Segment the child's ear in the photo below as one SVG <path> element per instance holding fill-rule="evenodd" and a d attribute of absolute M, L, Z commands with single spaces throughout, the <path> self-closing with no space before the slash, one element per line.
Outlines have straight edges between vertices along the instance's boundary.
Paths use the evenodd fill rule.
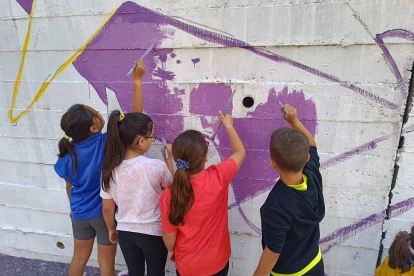
<path fill-rule="evenodd" d="M 94 134 L 100 131 L 99 130 L 99 129 L 94 126 L 96 125 L 92 125 L 90 128 L 90 132 Z"/>
<path fill-rule="evenodd" d="M 140 146 L 144 143 L 144 138 L 142 137 L 140 137 L 137 143 L 137 145 L 141 145 Z"/>
<path fill-rule="evenodd" d="M 270 163 L 271 167 L 277 171 L 279 170 L 278 167 L 277 163 L 272 159 L 270 159 Z"/>
<path fill-rule="evenodd" d="M 310 154 L 308 153 L 307 163 L 310 159 Z"/>

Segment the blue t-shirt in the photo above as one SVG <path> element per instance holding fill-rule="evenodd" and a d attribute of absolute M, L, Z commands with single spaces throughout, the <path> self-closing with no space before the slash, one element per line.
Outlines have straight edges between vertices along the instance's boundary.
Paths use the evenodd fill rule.
<path fill-rule="evenodd" d="M 70 190 L 70 205 L 72 212 L 72 218 L 76 220 L 84 220 L 96 218 L 102 216 L 102 200 L 100 196 L 100 191 L 101 171 L 104 160 L 104 151 L 107 140 L 107 135 L 100 132 L 91 136 L 87 139 L 79 143 L 74 143 L 74 148 L 77 155 L 78 167 L 76 173 L 72 176 L 72 156 L 68 153 L 63 157 L 59 158 L 54 167 L 55 170 L 58 175 L 74 187 Z"/>

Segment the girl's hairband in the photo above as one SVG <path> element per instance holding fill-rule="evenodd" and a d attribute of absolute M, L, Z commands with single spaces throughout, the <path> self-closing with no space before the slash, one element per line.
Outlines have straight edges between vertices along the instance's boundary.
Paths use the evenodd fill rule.
<path fill-rule="evenodd" d="M 119 122 L 122 122 L 124 120 L 125 116 L 122 112 L 119 116 L 119 120 L 118 118 Z"/>
<path fill-rule="evenodd" d="M 69 136 L 65 134 L 64 137 L 65 139 L 70 140 L 70 137 Z"/>
<path fill-rule="evenodd" d="M 176 161 L 176 165 L 178 169 L 181 169 L 185 171 L 189 169 L 190 168 L 190 164 L 186 161 L 181 159 L 179 159 Z"/>

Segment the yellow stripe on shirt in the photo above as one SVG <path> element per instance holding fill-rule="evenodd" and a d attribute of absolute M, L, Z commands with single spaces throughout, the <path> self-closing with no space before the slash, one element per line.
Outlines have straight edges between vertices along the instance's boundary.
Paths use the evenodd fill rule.
<path fill-rule="evenodd" d="M 269 273 L 274 276 L 301 276 L 305 274 L 311 270 L 311 269 L 317 265 L 322 258 L 322 256 L 320 248 L 319 248 L 317 256 L 304 268 L 303 269 L 296 273 L 290 274 L 282 274 L 276 273 L 272 271 Z"/>

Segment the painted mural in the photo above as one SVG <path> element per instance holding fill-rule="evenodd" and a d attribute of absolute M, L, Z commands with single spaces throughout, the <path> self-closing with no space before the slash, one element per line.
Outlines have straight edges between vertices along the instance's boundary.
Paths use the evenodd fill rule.
<path fill-rule="evenodd" d="M 132 83 L 125 76 L 135 59 L 145 52 L 151 42 L 156 45 L 145 60 L 147 71 L 144 77 L 145 97 L 145 111 L 154 121 L 156 135 L 171 141 L 185 129 L 185 120 L 189 117 L 197 118 L 202 126 L 199 130 L 204 133 L 221 157 L 230 156 L 231 148 L 226 132 L 222 127 L 213 141 L 211 137 L 217 123 L 217 109 L 225 106 L 233 91 L 241 88 L 227 76 L 218 76 L 223 81 L 195 83 L 192 87 L 186 85 L 178 86 L 176 79 L 186 79 L 182 74 L 184 68 L 188 70 L 204 65 L 208 57 L 204 56 L 184 54 L 184 50 L 162 47 L 168 41 L 174 41 L 175 33 L 179 32 L 222 48 L 238 48 L 243 55 L 255 55 L 264 59 L 270 64 L 283 64 L 308 73 L 326 82 L 340 86 L 354 92 L 359 101 L 366 101 L 385 109 L 392 110 L 397 117 L 404 108 L 400 103 L 393 102 L 380 96 L 358 84 L 342 80 L 336 76 L 290 58 L 253 46 L 248 43 L 217 31 L 179 20 L 133 2 L 123 2 L 76 52 L 41 84 L 30 104 L 22 111 L 15 110 L 26 60 L 26 56 L 32 33 L 36 0 L 17 0 L 29 17 L 28 28 L 22 53 L 19 70 L 15 81 L 8 117 L 11 124 L 15 124 L 24 119 L 48 91 L 49 84 L 69 66 L 73 66 L 83 78 L 87 80 L 104 104 L 108 104 L 107 89 L 114 92 L 121 108 L 126 112 L 131 111 Z M 316 135 L 318 123 L 317 112 L 318 107 L 313 99 L 306 96 L 306 91 L 293 89 L 286 85 L 282 87 L 264 88 L 259 92 L 267 96 L 266 102 L 257 104 L 254 108 L 247 107 L 246 117 L 234 118 L 234 124 L 247 148 L 247 159 L 231 185 L 236 200 L 229 204 L 229 209 L 236 208 L 254 235 L 260 235 L 260 226 L 252 222 L 245 214 L 241 204 L 270 190 L 278 176 L 276 172 L 269 169 L 268 139 L 273 130 L 286 124 L 280 115 L 277 100 L 287 103 L 292 103 L 301 110 L 300 117 L 312 134 Z M 390 205 L 388 213 L 384 210 L 366 217 L 350 225 L 340 228 L 321 238 L 324 254 L 329 254 L 330 250 L 370 227 L 401 215 L 414 207 L 414 197 Z M 398 90 L 404 103 L 408 96 L 408 86 L 387 45 L 387 39 L 398 38 L 413 44 L 414 40 L 414 30 L 391 29 L 375 35 L 373 39 L 389 66 L 398 84 Z M 401 133 L 395 133 L 373 138 L 369 141 L 326 160 L 321 163 L 322 170 L 333 166 L 374 149 L 381 143 Z M 414 131 L 414 125 L 403 126 L 401 135 Z M 182 101 L 184 96 L 189 97 L 189 103 Z M 237 64 L 237 60 L 230 60 L 226 62 Z M 235 107 L 234 100 L 228 111 Z"/>

